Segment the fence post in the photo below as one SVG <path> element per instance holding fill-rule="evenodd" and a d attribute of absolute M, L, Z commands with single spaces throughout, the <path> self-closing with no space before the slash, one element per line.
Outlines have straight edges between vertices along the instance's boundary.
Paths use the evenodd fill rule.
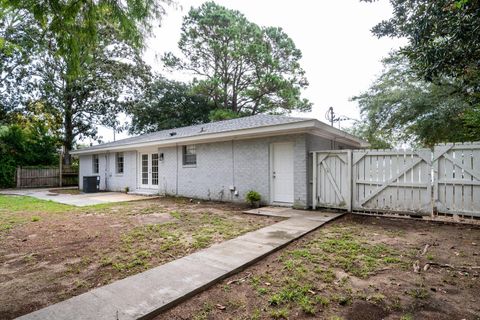
<path fill-rule="evenodd" d="M 21 167 L 17 167 L 16 170 L 16 186 L 17 188 L 21 188 Z"/>
<path fill-rule="evenodd" d="M 313 152 L 312 155 L 312 162 L 313 166 L 312 179 L 313 180 L 312 187 L 312 209 L 314 210 L 316 209 L 317 201 L 317 152 Z"/>
<path fill-rule="evenodd" d="M 63 158 L 62 153 L 64 152 L 60 151 L 59 156 L 59 187 L 62 187 L 63 177 L 62 178 L 63 168 Z"/>
<path fill-rule="evenodd" d="M 347 202 L 348 200 L 347 208 L 348 212 L 352 212 L 352 206 L 353 184 L 352 179 L 353 181 L 352 172 L 352 165 L 353 167 L 352 160 L 352 150 L 348 150 L 347 153 L 347 180 L 349 184 L 348 191 L 348 197 Z"/>

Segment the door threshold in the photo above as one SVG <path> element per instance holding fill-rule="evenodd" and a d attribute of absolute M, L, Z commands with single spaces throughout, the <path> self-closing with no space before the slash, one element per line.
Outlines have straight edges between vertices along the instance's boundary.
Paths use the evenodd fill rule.
<path fill-rule="evenodd" d="M 273 202 L 269 205 L 281 207 L 292 207 L 293 205 L 293 203 L 285 202 Z"/>

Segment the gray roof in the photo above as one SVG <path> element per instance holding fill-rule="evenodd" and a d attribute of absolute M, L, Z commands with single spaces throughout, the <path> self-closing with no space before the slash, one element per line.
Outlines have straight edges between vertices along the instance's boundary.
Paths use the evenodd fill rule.
<path fill-rule="evenodd" d="M 268 115 L 261 114 L 257 115 L 239 118 L 196 125 L 159 131 L 138 136 L 98 145 L 82 149 L 82 151 L 91 150 L 102 149 L 110 147 L 115 147 L 128 146 L 133 144 L 157 141 L 164 141 L 173 139 L 197 136 L 207 134 L 226 132 L 244 129 L 248 129 L 299 122 L 311 120 L 315 120 L 312 118 L 306 118 L 292 117 L 277 115 Z"/>

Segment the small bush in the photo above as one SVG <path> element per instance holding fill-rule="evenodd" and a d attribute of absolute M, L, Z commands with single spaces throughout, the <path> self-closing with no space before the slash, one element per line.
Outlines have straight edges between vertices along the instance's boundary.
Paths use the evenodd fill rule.
<path fill-rule="evenodd" d="M 247 193 L 245 197 L 246 202 L 247 200 L 247 203 L 252 204 L 261 200 L 261 195 L 256 191 L 252 190 L 248 192 Z"/>

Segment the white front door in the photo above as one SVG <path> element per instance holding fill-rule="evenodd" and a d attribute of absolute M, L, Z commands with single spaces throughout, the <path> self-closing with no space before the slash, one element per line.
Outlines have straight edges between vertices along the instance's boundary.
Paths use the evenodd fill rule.
<path fill-rule="evenodd" d="M 272 194 L 273 202 L 293 203 L 294 199 L 294 160 L 293 143 L 287 142 L 289 143 L 274 143 L 272 146 Z"/>
<path fill-rule="evenodd" d="M 156 188 L 158 185 L 159 176 L 158 167 L 158 153 L 140 153 L 140 186 L 143 188 Z"/>

